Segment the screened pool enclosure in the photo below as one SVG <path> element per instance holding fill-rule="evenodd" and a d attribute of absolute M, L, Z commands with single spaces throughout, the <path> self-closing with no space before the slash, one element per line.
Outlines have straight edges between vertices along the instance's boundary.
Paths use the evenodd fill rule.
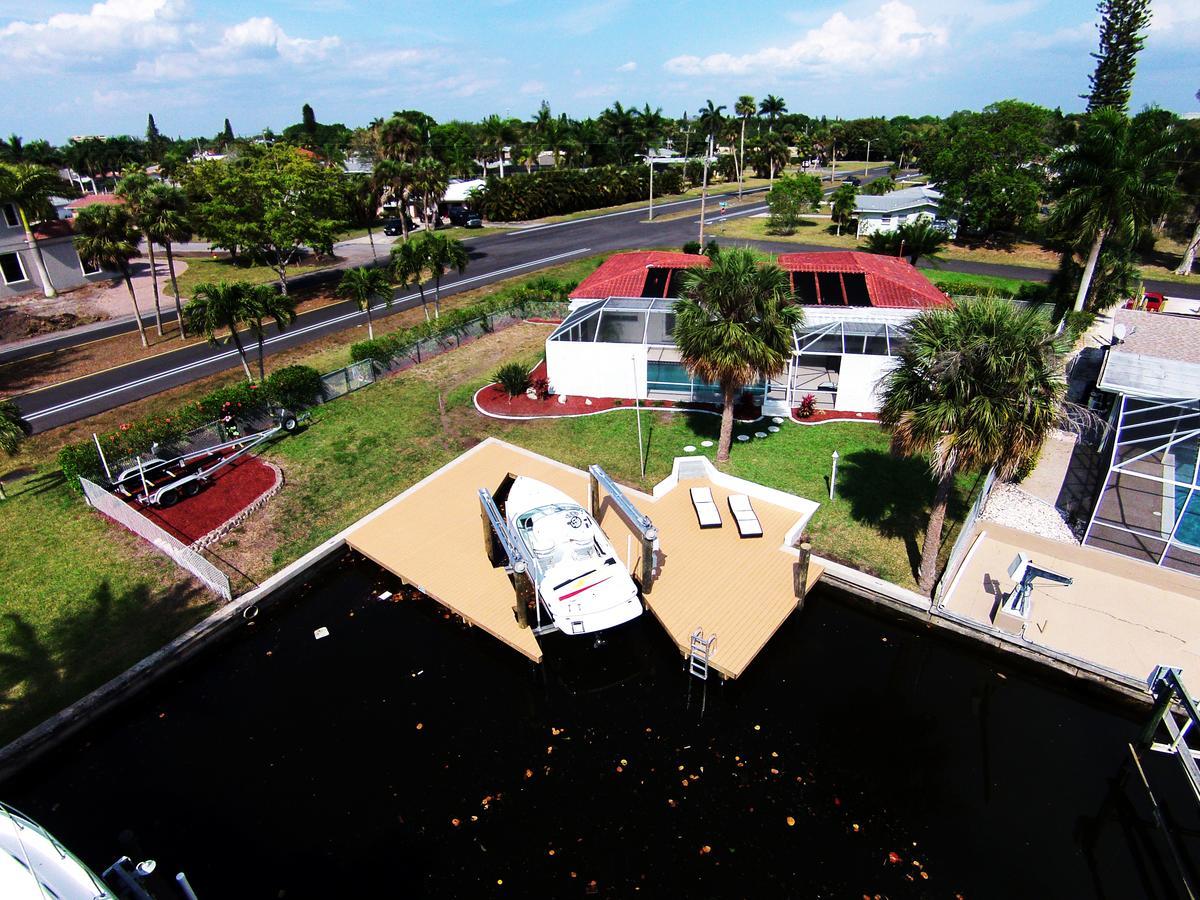
<path fill-rule="evenodd" d="M 547 364 L 552 385 L 560 394 L 606 397 L 713 401 L 720 400 L 717 386 L 695 379 L 682 363 L 673 338 L 675 323 L 674 298 L 611 298 L 585 303 L 569 315 L 547 340 Z M 875 387 L 902 343 L 902 326 L 918 311 L 909 309 L 837 308 L 805 308 L 805 324 L 794 332 L 791 358 L 786 370 L 746 388 L 742 395 L 772 414 L 784 414 L 810 392 L 820 407 L 871 412 L 877 408 Z"/>
<path fill-rule="evenodd" d="M 1109 466 L 1084 540 L 1087 544 L 1189 574 L 1200 575 L 1200 494 L 1197 459 L 1200 448 L 1200 399 L 1162 400 L 1122 396 L 1116 409 L 1116 428 L 1110 433 Z"/>

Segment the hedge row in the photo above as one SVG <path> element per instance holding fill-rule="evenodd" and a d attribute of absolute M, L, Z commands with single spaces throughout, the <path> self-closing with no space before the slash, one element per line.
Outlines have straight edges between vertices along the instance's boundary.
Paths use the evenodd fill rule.
<path fill-rule="evenodd" d="M 319 399 L 322 387 L 320 372 L 308 366 L 294 365 L 275 370 L 261 385 L 245 382 L 218 388 L 164 416 L 152 416 L 122 424 L 118 430 L 98 436 L 110 461 L 127 458 L 148 451 L 154 443 L 164 444 L 180 440 L 187 432 L 228 415 L 236 417 L 264 412 L 272 404 L 295 410 L 310 405 Z M 57 460 L 71 488 L 79 490 L 78 477 L 98 478 L 105 473 L 94 440 L 66 445 L 58 451 Z"/>
<path fill-rule="evenodd" d="M 549 304 L 565 303 L 577 283 L 543 276 L 531 280 L 520 286 L 501 291 L 476 303 L 454 309 L 433 320 L 353 344 L 351 348 L 351 358 L 355 363 L 370 359 L 386 366 L 394 359 L 407 355 L 422 342 L 457 337 L 473 322 L 503 313 L 526 316 Z"/>
<path fill-rule="evenodd" d="M 649 191 L 649 170 L 646 165 L 626 167 L 607 166 L 583 170 L 573 169 L 553 170 L 535 173 L 514 173 L 503 178 L 489 177 L 484 187 L 475 193 L 471 203 L 488 219 L 494 221 L 520 221 L 610 206 L 645 199 Z M 660 195 L 679 194 L 684 190 L 683 174 L 677 166 L 656 169 L 654 180 L 655 193 Z"/>

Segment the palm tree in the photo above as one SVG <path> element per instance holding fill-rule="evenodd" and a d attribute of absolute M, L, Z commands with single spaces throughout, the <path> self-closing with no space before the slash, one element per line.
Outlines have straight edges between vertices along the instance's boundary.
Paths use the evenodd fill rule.
<path fill-rule="evenodd" d="M 190 300 L 184 310 L 190 329 L 203 334 L 214 346 L 219 344 L 217 333 L 223 329 L 227 329 L 239 355 L 247 380 L 253 381 L 238 329 L 255 311 L 251 305 L 250 297 L 253 285 L 244 281 L 230 282 L 223 280 L 214 283 L 208 282 L 197 285 Z"/>
<path fill-rule="evenodd" d="M 636 127 L 641 145 L 648 155 L 657 145 L 661 145 L 666 125 L 661 108 L 652 108 L 646 102 L 641 110 L 634 110 L 636 122 Z"/>
<path fill-rule="evenodd" d="M 76 249 L 81 259 L 90 260 L 99 268 L 119 272 L 126 284 L 134 310 L 136 323 L 143 347 L 148 345 L 132 280 L 129 261 L 139 255 L 138 245 L 140 234 L 131 214 L 124 205 L 96 204 L 79 210 L 75 218 Z"/>
<path fill-rule="evenodd" d="M 451 269 L 455 269 L 462 275 L 469 263 L 469 255 L 464 243 L 445 235 L 427 234 L 422 239 L 425 263 L 435 281 L 435 318 L 440 317 L 440 280 Z"/>
<path fill-rule="evenodd" d="M 0 164 L 0 203 L 11 203 L 15 208 L 23 228 L 27 245 L 32 250 L 35 264 L 45 297 L 50 298 L 56 297 L 57 293 L 51 281 L 40 246 L 32 228 L 32 223 L 54 219 L 56 215 L 51 200 L 52 196 L 73 196 L 77 194 L 73 186 L 65 181 L 49 168 L 21 162 L 13 164 Z"/>
<path fill-rule="evenodd" d="M 159 337 L 163 336 L 160 295 L 154 240 L 150 237 L 147 226 L 148 214 L 147 204 L 149 191 L 154 182 L 140 166 L 130 166 L 125 169 L 116 186 L 115 193 L 124 200 L 141 232 L 148 249 L 155 310 L 156 331 Z"/>
<path fill-rule="evenodd" d="M 636 109 L 624 107 L 619 101 L 615 101 L 610 108 L 604 110 L 598 118 L 598 124 L 603 129 L 612 145 L 616 146 L 617 161 L 622 164 L 629 162 L 629 141 L 636 139 L 638 128 Z"/>
<path fill-rule="evenodd" d="M 282 332 L 296 320 L 296 299 L 282 293 L 272 284 L 247 285 L 244 301 L 244 315 L 248 328 L 256 338 L 258 365 L 260 376 L 260 383 L 265 383 L 264 345 L 266 334 L 265 320 L 270 319 L 275 322 L 277 332 Z"/>
<path fill-rule="evenodd" d="M 406 199 L 413 187 L 414 177 L 414 167 L 410 164 L 384 158 L 377 164 L 372 176 L 381 191 L 387 188 L 396 207 L 401 221 L 402 239 L 407 242 L 409 235 L 409 221 L 406 206 Z"/>
<path fill-rule="evenodd" d="M 831 195 L 831 217 L 836 225 L 836 232 L 839 237 L 842 227 L 852 219 L 856 208 L 857 187 L 852 184 L 843 182 Z"/>
<path fill-rule="evenodd" d="M 142 225 L 152 248 L 154 242 L 164 246 L 181 339 L 186 341 L 186 331 L 173 254 L 173 243 L 190 240 L 193 232 L 187 214 L 187 196 L 181 188 L 163 183 L 157 183 L 151 186 L 145 197 L 145 209 Z"/>
<path fill-rule="evenodd" d="M 773 132 L 773 127 L 775 122 L 779 116 L 787 112 L 787 107 L 785 101 L 781 98 L 770 94 L 759 103 L 759 113 L 767 118 L 768 122 L 768 130 Z"/>
<path fill-rule="evenodd" d="M 723 112 L 727 108 L 723 105 L 715 106 L 711 99 L 706 101 L 706 106 L 700 108 L 697 118 L 699 133 L 703 135 L 711 136 L 714 140 L 718 139 L 724 126 L 724 119 Z"/>
<path fill-rule="evenodd" d="M 426 322 L 430 319 L 423 283 L 426 264 L 426 242 L 416 240 L 393 245 L 391 250 L 392 274 L 402 289 L 412 285 L 418 288 Z"/>
<path fill-rule="evenodd" d="M 22 442 L 31 432 L 31 426 L 21 415 L 19 409 L 13 400 L 0 400 L 0 448 L 9 456 L 15 456 Z M 0 500 L 7 499 L 4 489 L 2 480 L 0 480 Z"/>
<path fill-rule="evenodd" d="M 385 159 L 411 163 L 418 155 L 421 144 L 421 135 L 419 130 L 411 121 L 402 117 L 394 116 L 378 126 L 377 135 L 381 156 Z"/>
<path fill-rule="evenodd" d="M 412 188 L 422 199 L 422 218 L 427 231 L 435 227 L 431 216 L 431 209 L 436 215 L 437 205 L 444 195 L 449 183 L 446 171 L 442 165 L 435 160 L 427 157 L 416 164 L 412 171 Z"/>
<path fill-rule="evenodd" d="M 803 311 L 792 300 L 788 275 L 775 264 L 762 264 L 756 254 L 747 248 L 731 248 L 716 256 L 709 267 L 690 269 L 685 277 L 681 299 L 676 304 L 674 337 L 685 366 L 696 377 L 720 387 L 723 403 L 717 461 L 729 460 L 735 400 L 741 388 L 757 380 L 769 377 L 786 367 L 793 347 L 793 329 L 803 323 Z"/>
<path fill-rule="evenodd" d="M 0 139 L 0 160 L 11 163 L 20 163 L 26 161 L 26 155 L 23 140 L 19 135 L 11 133 L 7 141 Z"/>
<path fill-rule="evenodd" d="M 865 248 L 869 252 L 883 255 L 898 256 L 907 256 L 911 265 L 916 266 L 920 258 L 927 257 L 937 259 L 936 255 L 948 241 L 948 236 L 943 230 L 934 226 L 927 216 L 923 216 L 914 221 L 906 222 L 890 232 L 875 232 L 867 236 Z"/>
<path fill-rule="evenodd" d="M 919 588 L 928 594 L 933 588 L 945 514 L 958 472 L 996 467 L 998 476 L 1010 477 L 1025 460 L 1032 459 L 1061 415 L 1065 384 L 1061 368 L 1064 346 L 1046 317 L 1033 310 L 1019 308 L 1003 298 L 975 298 L 960 300 L 955 306 L 924 311 L 904 326 L 904 340 L 896 368 L 884 377 L 880 420 L 891 434 L 894 453 L 927 455 L 937 483 L 925 536 L 918 575 Z"/>
<path fill-rule="evenodd" d="M 389 308 L 392 304 L 394 296 L 387 274 L 384 270 L 364 266 L 346 270 L 340 280 L 337 290 L 338 295 L 354 301 L 360 310 L 366 312 L 369 339 L 374 340 L 371 306 L 374 301 L 382 299 Z"/>
<path fill-rule="evenodd" d="M 748 95 L 743 95 L 738 98 L 734 108 L 736 113 L 741 118 L 740 129 L 740 157 L 738 173 L 738 180 L 739 184 L 738 195 L 742 197 L 742 190 L 745 165 L 745 136 L 746 124 L 749 117 L 755 114 L 757 108 L 754 97 Z"/>
<path fill-rule="evenodd" d="M 1129 245 L 1148 230 L 1155 218 L 1175 197 L 1174 174 L 1170 167 L 1177 141 L 1175 130 L 1131 122 L 1122 112 L 1107 107 L 1090 113 L 1082 126 L 1077 143 L 1059 153 L 1053 164 L 1060 196 L 1050 224 L 1062 233 L 1076 236 L 1080 246 L 1091 245 L 1075 301 L 1074 310 L 1083 310 L 1104 241 L 1111 237 Z"/>
<path fill-rule="evenodd" d="M 483 154 L 485 158 L 489 152 L 493 152 L 498 156 L 500 177 L 504 178 L 504 158 L 505 148 L 513 138 L 511 122 L 493 113 L 479 123 L 479 134 L 482 141 Z"/>

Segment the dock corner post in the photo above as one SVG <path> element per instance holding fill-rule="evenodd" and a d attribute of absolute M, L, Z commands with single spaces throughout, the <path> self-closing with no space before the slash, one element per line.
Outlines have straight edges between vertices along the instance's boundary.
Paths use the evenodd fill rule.
<path fill-rule="evenodd" d="M 529 628 L 528 613 L 529 604 L 531 600 L 536 601 L 533 590 L 533 583 L 526 571 L 524 563 L 519 563 L 514 569 L 512 576 L 516 597 L 515 613 L 517 622 L 520 628 L 525 629 Z"/>
<path fill-rule="evenodd" d="M 797 546 L 799 556 L 794 568 L 794 591 L 797 601 L 797 608 L 802 610 L 806 599 L 809 567 L 811 555 L 811 545 L 807 542 L 800 542 Z"/>
<path fill-rule="evenodd" d="M 588 511 L 592 518 L 598 521 L 599 511 L 599 486 L 598 479 L 595 473 L 589 467 L 588 478 Z"/>
<path fill-rule="evenodd" d="M 642 552 L 641 556 L 640 579 L 643 594 L 650 594 L 654 578 L 655 546 L 657 539 L 657 533 L 652 529 L 641 536 L 640 543 Z"/>
<path fill-rule="evenodd" d="M 487 510 L 487 499 L 481 490 L 480 503 L 480 511 L 485 549 L 488 559 L 492 566 L 496 566 L 499 560 L 500 550 L 499 542 L 490 521 Z"/>

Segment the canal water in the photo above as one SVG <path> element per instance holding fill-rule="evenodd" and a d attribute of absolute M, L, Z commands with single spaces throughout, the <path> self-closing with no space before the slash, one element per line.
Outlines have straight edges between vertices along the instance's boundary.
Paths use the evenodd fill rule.
<path fill-rule="evenodd" d="M 931 632 L 868 614 L 819 589 L 738 682 L 703 684 L 684 675 L 678 653 L 649 614 L 594 647 L 589 639 L 551 637 L 542 669 L 423 598 L 376 599 L 396 583 L 370 563 L 349 557 L 222 643 L 0 787 L 0 797 L 33 815 L 98 870 L 123 853 L 187 873 L 200 898 L 405 897 L 1176 897 L 1173 870 L 1140 785 L 1123 765 L 1142 718 L 1077 695 Z M 1150 776 L 1182 816 L 1183 776 L 1156 758 Z"/>

